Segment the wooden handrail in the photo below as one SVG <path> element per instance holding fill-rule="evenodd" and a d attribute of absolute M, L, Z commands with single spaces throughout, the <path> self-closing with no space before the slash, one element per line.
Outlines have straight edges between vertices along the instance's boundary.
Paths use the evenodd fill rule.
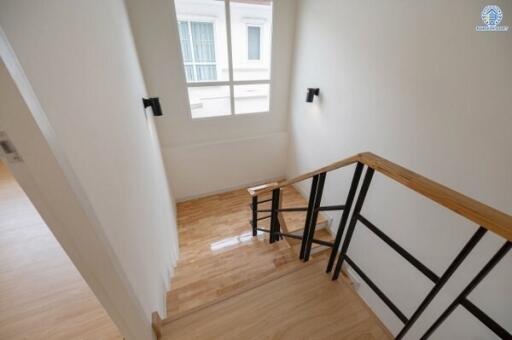
<path fill-rule="evenodd" d="M 258 196 L 270 192 L 275 189 L 279 188 L 299 182 L 315 176 L 322 173 L 331 171 L 359 162 L 363 154 L 359 154 L 336 162 L 326 166 L 299 176 L 289 180 L 287 180 L 265 184 L 253 187 L 247 189 L 251 196 Z"/>
<path fill-rule="evenodd" d="M 497 234 L 508 240 L 512 240 L 512 216 L 484 204 L 438 183 L 376 155 L 369 152 L 364 152 L 329 165 L 319 169 L 288 180 L 248 189 L 251 196 L 256 196 L 270 192 L 275 189 L 296 183 L 305 180 L 321 173 L 338 169 L 358 162 L 362 163 L 428 198 L 437 203 Z"/>

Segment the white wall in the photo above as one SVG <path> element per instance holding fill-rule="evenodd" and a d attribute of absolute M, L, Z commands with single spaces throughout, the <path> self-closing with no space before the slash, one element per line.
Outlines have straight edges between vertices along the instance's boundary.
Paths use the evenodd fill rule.
<path fill-rule="evenodd" d="M 512 31 L 503 33 L 475 32 L 475 25 L 481 25 L 480 12 L 486 2 L 473 0 L 413 2 L 395 1 L 369 1 L 303 0 L 299 2 L 291 99 L 290 128 L 290 155 L 287 175 L 293 176 L 362 151 L 371 151 L 508 213 L 512 213 L 512 155 L 510 151 L 512 55 Z M 362 213 L 440 275 L 477 226 L 411 192 L 381 175 L 376 175 Z M 359 224 L 349 253 L 409 317 L 432 284 Z M 488 235 L 407 337 L 416 340 L 504 241 L 493 235 Z M 511 332 L 512 291 L 506 284 L 512 277 L 512 255 L 510 254 L 470 298 Z M 437 339 L 492 339 L 494 335 L 460 307 L 432 338 Z M 342 203 L 345 199 L 353 169 L 327 175 L 325 201 L 330 204 Z M 367 288 L 361 287 L 360 292 L 395 333 L 402 325 Z M 497 1 L 504 14 L 503 25 L 512 26 L 512 1 Z M 320 87 L 321 96 L 312 104 L 305 103 L 306 87 Z M 300 188 L 307 193 L 306 184 Z"/>
<path fill-rule="evenodd" d="M 268 136 L 285 133 L 287 129 L 288 91 L 292 53 L 295 12 L 295 0 L 277 0 L 274 4 L 275 17 L 273 42 L 271 96 L 271 113 L 254 114 L 193 120 L 190 115 L 185 78 L 179 44 L 174 4 L 171 0 L 156 0 L 146 1 L 126 0 L 140 61 L 149 94 L 160 97 L 164 114 L 156 122 L 169 177 L 173 183 L 208 183 L 207 186 L 184 187 L 175 194 L 177 200 L 214 191 L 220 191 L 268 179 L 269 173 L 272 177 L 285 175 L 284 162 L 275 162 L 276 149 L 280 154 L 280 159 L 286 158 L 287 141 L 272 146 L 271 150 L 261 147 L 273 141 Z M 271 168 L 260 173 L 255 173 L 251 168 L 255 159 Z M 206 149 L 212 159 L 217 159 L 217 164 L 202 164 Z M 229 164 L 230 168 L 221 166 L 222 155 L 230 154 L 232 160 Z M 236 179 L 228 176 L 232 168 L 236 169 L 239 174 Z M 216 169 L 214 173 L 205 173 L 197 168 Z M 238 148 L 239 143 L 243 144 L 247 148 Z M 183 148 L 187 148 L 187 154 L 183 153 Z"/>
<path fill-rule="evenodd" d="M 283 170 L 286 166 L 286 157 L 282 156 L 286 154 L 287 136 L 286 132 L 266 136 L 253 138 L 185 146 L 170 148 L 164 159 L 170 177 L 172 181 L 175 194 L 183 200 L 238 188 L 242 185 L 248 187 L 269 179 L 279 179 L 283 177 Z M 261 150 L 265 151 L 264 160 L 252 155 L 259 155 Z M 176 177 L 180 179 L 175 181 Z"/>
<path fill-rule="evenodd" d="M 50 130 L 53 139 L 51 143 L 62 152 L 56 156 L 60 163 L 68 164 L 70 168 L 62 170 L 66 176 L 71 176 L 74 187 L 90 207 L 88 218 L 96 220 L 94 233 L 110 257 L 114 267 L 111 275 L 121 276 L 124 287 L 108 286 L 103 295 L 91 277 L 96 276 L 96 280 L 109 280 L 109 273 L 102 269 L 103 262 L 109 263 L 104 251 L 96 250 L 94 244 L 78 236 L 92 232 L 70 224 L 58 227 L 47 221 L 61 243 L 69 237 L 72 241 L 63 247 L 128 340 L 151 338 L 150 315 L 155 310 L 165 316 L 165 294 L 169 285 L 170 271 L 178 256 L 178 251 L 174 203 L 169 191 L 155 129 L 150 115 L 146 116 L 140 99 L 146 94 L 123 1 L 67 1 L 51 0 L 42 2 L 1 0 L 0 5 L 0 24 L 16 56 L 2 53 L 2 58 L 18 59 L 20 73 L 25 89 L 22 95 L 36 103 L 30 109 L 36 108 L 47 123 L 44 127 L 39 126 L 47 139 Z M 88 245 L 90 249 L 87 260 L 97 264 L 86 268 L 72 252 L 75 247 L 84 250 Z M 116 289 L 130 293 L 124 306 L 110 304 L 112 299 L 116 301 Z M 3 115 L 7 122 L 14 120 L 15 111 L 4 111 Z M 68 212 L 56 210 L 57 218 L 62 219 Z M 42 175 L 35 171 L 31 175 L 38 181 Z M 39 159 L 43 169 L 48 159 Z M 52 195 L 60 195 L 57 186 Z M 18 138 L 18 143 L 27 143 L 23 138 Z M 27 147 L 27 152 L 35 151 Z"/>

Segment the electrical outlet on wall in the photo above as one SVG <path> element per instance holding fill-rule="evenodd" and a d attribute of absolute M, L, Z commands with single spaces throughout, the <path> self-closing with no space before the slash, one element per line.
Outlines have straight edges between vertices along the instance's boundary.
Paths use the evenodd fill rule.
<path fill-rule="evenodd" d="M 6 132 L 2 131 L 0 131 L 0 158 L 4 159 L 8 162 L 11 163 L 21 162 L 22 160 L 21 156 L 19 154 L 14 145 L 9 138 Z"/>

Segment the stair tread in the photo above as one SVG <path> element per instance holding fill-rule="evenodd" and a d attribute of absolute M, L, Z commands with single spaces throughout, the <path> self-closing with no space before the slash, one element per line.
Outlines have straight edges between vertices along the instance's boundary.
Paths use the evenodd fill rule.
<path fill-rule="evenodd" d="M 247 244 L 223 252 L 210 257 L 204 257 L 194 261 L 183 261 L 178 265 L 172 285 L 171 291 L 167 293 L 167 311 L 169 316 L 173 316 L 217 299 L 254 281 L 270 275 L 274 272 L 279 272 L 300 264 L 296 255 L 285 241 L 272 244 L 261 238 L 256 238 Z"/>
<path fill-rule="evenodd" d="M 313 261 L 285 274 L 216 302 L 173 319 L 164 320 L 162 339 L 198 339 L 211 338 L 234 339 L 254 339 L 271 338 L 290 339 L 305 338 L 310 339 L 343 338 L 391 339 L 390 334 L 349 285 L 341 280 L 333 282 L 323 271 L 323 264 Z"/>
<path fill-rule="evenodd" d="M 289 243 L 290 238 L 269 245 L 268 234 L 264 233 L 254 238 L 247 222 L 251 216 L 249 202 L 250 198 L 245 190 L 234 191 L 184 202 L 178 204 L 178 224 L 180 240 L 180 259 L 174 272 L 170 290 L 167 294 L 167 315 L 172 317 L 211 303 L 251 286 L 253 283 L 294 268 L 304 266 Z M 284 201 L 297 196 L 302 199 L 302 204 L 290 199 L 291 205 L 304 206 L 306 202 L 295 189 L 289 188 L 284 193 Z M 325 254 L 312 254 L 312 258 L 323 257 L 326 263 Z"/>
<path fill-rule="evenodd" d="M 329 242 L 334 242 L 334 238 L 330 232 L 326 229 L 319 229 L 321 230 L 316 230 L 315 233 L 314 237 L 315 239 Z M 301 244 L 302 240 L 292 239 L 287 239 L 288 243 L 292 246 L 292 248 L 296 254 L 300 253 Z M 330 251 L 331 248 L 315 243 L 313 243 L 312 247 L 312 251 L 319 251 L 321 250 Z"/>
<path fill-rule="evenodd" d="M 163 324 L 166 324 L 211 306 L 248 291 L 272 281 L 276 280 L 284 276 L 299 270 L 303 269 L 305 265 L 310 265 L 320 260 L 321 258 L 317 257 L 304 264 L 304 263 L 290 267 L 278 270 L 274 270 L 268 275 L 244 284 L 239 282 L 237 289 L 233 289 L 227 293 L 216 298 L 210 301 L 179 313 L 175 313 L 162 320 Z M 294 260 L 297 256 L 293 256 Z"/>

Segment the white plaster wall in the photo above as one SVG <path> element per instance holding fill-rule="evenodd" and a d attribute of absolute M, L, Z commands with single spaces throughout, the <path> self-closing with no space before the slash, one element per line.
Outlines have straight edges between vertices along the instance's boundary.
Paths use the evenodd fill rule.
<path fill-rule="evenodd" d="M 233 189 L 237 189 L 243 186 L 247 187 L 270 180 L 282 178 L 286 163 L 286 158 L 282 156 L 287 153 L 287 133 L 279 133 L 268 136 L 211 143 L 178 147 L 169 149 L 164 159 L 176 196 L 179 200 L 183 200 Z M 260 158 L 261 150 L 265 150 L 264 159 Z M 181 179 L 175 181 L 176 177 Z"/>
<path fill-rule="evenodd" d="M 267 137 L 287 131 L 287 120 L 290 70 L 291 66 L 296 3 L 294 0 L 276 0 L 273 7 L 275 20 L 274 25 L 271 82 L 271 101 L 269 113 L 251 114 L 195 120 L 191 118 L 177 28 L 174 4 L 172 0 L 154 0 L 146 1 L 126 0 L 138 53 L 149 95 L 160 97 L 164 114 L 156 122 L 168 173 L 173 183 L 205 183 L 205 179 L 197 168 L 211 167 L 220 170 L 203 189 L 186 186 L 176 192 L 176 196 L 178 200 L 188 197 L 226 190 L 264 179 L 267 174 L 283 176 L 285 172 L 284 162 L 274 162 L 276 149 L 280 152 L 279 159 L 286 159 L 286 142 L 278 145 L 271 151 L 257 145 L 268 145 L 272 140 Z M 222 155 L 230 154 L 231 160 L 229 166 L 240 174 L 237 178 L 229 178 L 230 167 L 221 168 L 221 163 L 203 164 L 205 144 L 212 144 L 207 148 L 211 158 L 220 162 Z M 255 159 L 269 167 L 263 172 L 255 173 L 251 166 Z M 244 140 L 243 144 L 247 148 L 241 148 L 236 145 L 240 140 Z M 183 148 L 187 148 L 187 154 L 182 153 Z"/>
<path fill-rule="evenodd" d="M 291 177 L 362 151 L 371 151 L 510 214 L 512 210 L 512 160 L 510 130 L 511 125 L 512 33 L 475 32 L 475 25 L 481 25 L 480 12 L 486 1 L 471 0 L 414 2 L 394 1 L 365 1 L 303 0 L 299 2 L 291 98 L 289 159 L 287 175 Z M 377 173 L 362 213 L 440 275 L 477 226 L 434 204 Z M 358 225 L 349 253 L 409 317 L 432 284 L 362 226 Z M 417 339 L 503 242 L 498 236 L 487 235 L 458 273 L 409 334 L 408 339 Z M 512 255 L 510 253 L 470 298 L 511 332 L 512 292 L 506 283 L 512 279 Z M 431 339 L 494 339 L 493 334 L 460 307 Z M 325 203 L 344 203 L 353 168 L 327 175 Z M 359 291 L 395 334 L 402 325 L 381 302 L 363 285 Z M 503 25 L 512 26 L 512 1 L 496 1 L 504 13 Z M 312 105 L 304 102 L 306 87 L 319 87 L 321 94 Z M 299 187 L 307 193 L 309 182 Z"/>
<path fill-rule="evenodd" d="M 88 200 L 102 230 L 120 265 L 117 269 L 124 275 L 145 315 L 146 327 L 150 326 L 150 315 L 154 310 L 165 316 L 165 294 L 169 284 L 170 272 L 178 256 L 178 249 L 174 203 L 168 187 L 156 131 L 151 115 L 146 115 L 142 106 L 141 98 L 146 95 L 125 7 L 123 1 L 70 1 L 51 0 L 42 2 L 1 0 L 0 5 L 0 23 L 55 135 L 57 145 L 61 148 Z M 92 248 L 90 256 L 96 256 Z M 95 259 L 100 264 L 102 257 Z"/>

